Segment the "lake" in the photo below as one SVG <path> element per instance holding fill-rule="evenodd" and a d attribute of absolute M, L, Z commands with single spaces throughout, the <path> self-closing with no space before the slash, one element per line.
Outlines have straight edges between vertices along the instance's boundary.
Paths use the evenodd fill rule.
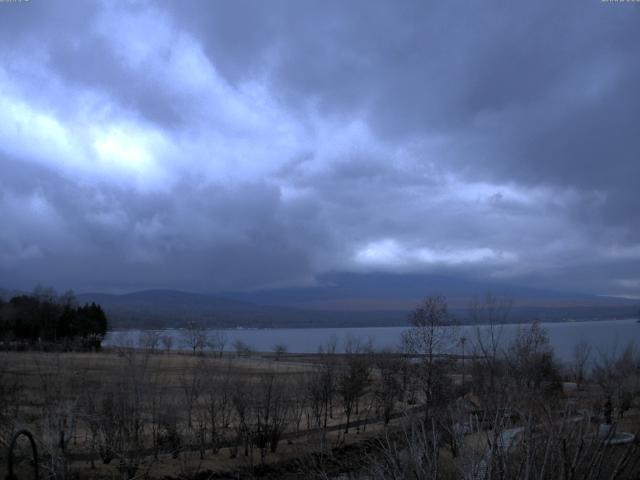
<path fill-rule="evenodd" d="M 402 335 L 409 327 L 358 327 L 356 328 L 293 328 L 271 329 L 222 329 L 226 337 L 226 350 L 233 350 L 234 341 L 240 340 L 256 351 L 272 351 L 275 344 L 281 344 L 286 346 L 289 352 L 302 353 L 316 353 L 320 345 L 325 345 L 333 339 L 337 341 L 338 351 L 343 351 L 349 339 L 366 343 L 370 342 L 376 349 L 395 348 L 400 345 Z M 624 320 L 608 320 L 581 322 L 547 323 L 540 324 L 547 331 L 550 342 L 558 358 L 566 360 L 571 358 L 575 345 L 585 341 L 593 347 L 595 353 L 600 352 L 621 351 L 629 342 L 633 341 L 640 346 L 640 323 L 635 319 Z M 118 346 L 137 345 L 140 337 L 144 334 L 144 330 L 111 331 L 104 342 L 104 346 Z M 475 337 L 477 329 L 483 330 L 489 327 L 481 326 L 460 326 L 456 328 L 456 337 L 467 337 L 467 353 Z M 161 331 L 161 335 L 172 335 L 174 348 L 185 348 L 184 339 L 184 331 L 180 329 L 170 329 Z M 524 324 L 506 324 L 499 327 L 505 340 L 512 338 Z"/>

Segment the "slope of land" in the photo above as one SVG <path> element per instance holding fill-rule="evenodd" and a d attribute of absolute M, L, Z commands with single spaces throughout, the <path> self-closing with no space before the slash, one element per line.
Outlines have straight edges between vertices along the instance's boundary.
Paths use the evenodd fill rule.
<path fill-rule="evenodd" d="M 628 299 L 564 292 L 430 275 L 406 274 L 334 274 L 320 277 L 317 285 L 306 287 L 275 288 L 248 292 L 224 292 L 217 294 L 194 293 L 171 290 L 147 290 L 121 295 L 94 293 L 80 294 L 77 299 L 82 302 L 96 302 L 104 307 L 115 327 L 160 327 L 179 326 L 189 321 L 222 327 L 296 327 L 391 326 L 407 324 L 408 314 L 423 297 L 430 295 L 442 295 L 446 297 L 452 313 L 463 322 L 471 321 L 470 305 L 488 292 L 511 301 L 509 321 L 528 321 L 536 319 L 551 321 L 630 317 L 638 313 L 638 303 Z"/>

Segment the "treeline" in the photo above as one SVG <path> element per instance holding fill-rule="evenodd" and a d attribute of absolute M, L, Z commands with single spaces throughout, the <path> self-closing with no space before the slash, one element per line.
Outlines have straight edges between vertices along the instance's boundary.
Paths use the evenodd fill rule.
<path fill-rule="evenodd" d="M 17 295 L 6 301 L 0 298 L 0 339 L 5 349 L 22 349 L 38 347 L 44 349 L 82 350 L 99 349 L 108 329 L 108 320 L 101 306 L 94 303 L 79 305 L 71 291 L 59 296 L 53 290 L 39 288 L 31 295 Z"/>

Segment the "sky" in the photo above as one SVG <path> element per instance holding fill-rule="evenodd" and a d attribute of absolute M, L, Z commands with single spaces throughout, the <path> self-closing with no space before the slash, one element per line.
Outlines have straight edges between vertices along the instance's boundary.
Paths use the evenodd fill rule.
<path fill-rule="evenodd" d="M 311 1 L 106 1 L 6 0 L 0 3 L 0 287 L 29 289 L 38 284 L 79 291 L 128 291 L 145 288 L 174 288 L 197 291 L 238 290 L 290 285 L 312 285 L 326 272 L 432 273 L 581 292 L 640 297 L 640 3 L 600 1 Z"/>

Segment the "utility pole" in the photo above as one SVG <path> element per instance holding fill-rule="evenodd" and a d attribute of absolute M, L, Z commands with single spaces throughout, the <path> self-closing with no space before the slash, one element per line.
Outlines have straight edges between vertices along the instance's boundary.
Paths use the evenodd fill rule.
<path fill-rule="evenodd" d="M 465 336 L 460 337 L 460 342 L 462 349 L 462 388 L 464 392 L 465 380 L 465 346 L 466 340 L 467 340 Z"/>

